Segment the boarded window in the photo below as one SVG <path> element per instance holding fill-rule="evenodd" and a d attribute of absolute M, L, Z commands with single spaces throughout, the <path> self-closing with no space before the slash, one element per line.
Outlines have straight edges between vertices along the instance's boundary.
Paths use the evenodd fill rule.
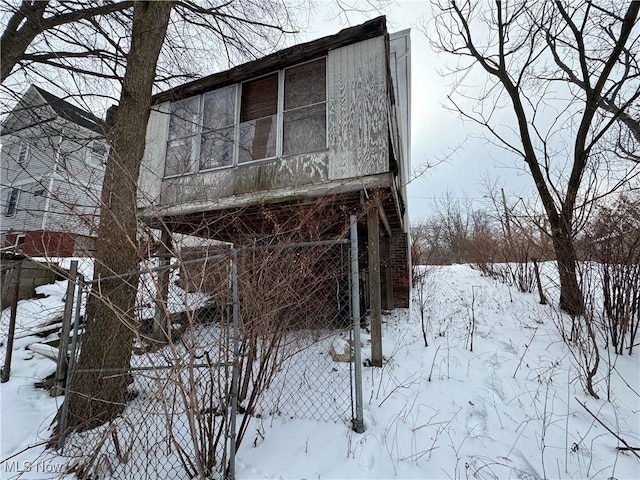
<path fill-rule="evenodd" d="M 293 155 L 324 150 L 327 144 L 326 58 L 321 58 L 237 85 L 232 85 L 172 103 L 170 109 L 169 130 L 165 166 L 165 176 L 173 176 L 241 164 L 257 160 L 274 158 L 277 154 Z"/>
<path fill-rule="evenodd" d="M 278 88 L 278 75 L 271 76 L 244 83 L 242 88 L 240 136 L 239 163 L 265 158 L 274 157 L 276 153 L 277 118 Z"/>
<path fill-rule="evenodd" d="M 297 66 L 286 69 L 285 73 L 283 127 L 283 155 L 292 155 L 326 149 L 326 59 L 322 58 Z"/>
<path fill-rule="evenodd" d="M 17 207 L 20 191 L 18 188 L 12 188 L 9 193 L 9 194 L 5 211 L 5 217 L 12 217 L 16 215 Z"/>
<path fill-rule="evenodd" d="M 203 123 L 200 150 L 200 169 L 205 169 L 233 165 L 233 150 L 235 131 L 235 98 L 236 94 L 235 85 L 204 94 L 203 104 Z"/>

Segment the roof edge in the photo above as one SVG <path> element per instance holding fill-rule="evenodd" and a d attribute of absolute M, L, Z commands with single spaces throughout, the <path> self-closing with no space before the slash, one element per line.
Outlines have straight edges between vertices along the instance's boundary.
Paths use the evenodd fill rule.
<path fill-rule="evenodd" d="M 264 57 L 232 68 L 228 70 L 210 75 L 184 84 L 154 95 L 152 103 L 156 104 L 168 101 L 174 101 L 193 96 L 215 89 L 278 70 L 287 66 L 313 59 L 335 49 L 372 38 L 385 35 L 387 33 L 385 16 L 381 16 L 359 25 L 346 28 L 335 34 L 286 48 L 268 55 Z"/>

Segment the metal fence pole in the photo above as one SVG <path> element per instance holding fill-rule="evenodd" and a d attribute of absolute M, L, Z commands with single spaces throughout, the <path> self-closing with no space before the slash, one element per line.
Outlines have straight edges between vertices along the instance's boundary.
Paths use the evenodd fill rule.
<path fill-rule="evenodd" d="M 235 478 L 236 435 L 236 419 L 239 383 L 239 374 L 238 370 L 240 337 L 239 334 L 239 302 L 238 283 L 237 260 L 237 252 L 234 248 L 232 259 L 232 307 L 233 323 L 232 327 L 233 341 L 232 382 L 231 389 L 231 408 L 230 433 L 228 441 L 230 440 L 228 473 L 227 478 L 231 480 Z"/>
<path fill-rule="evenodd" d="M 62 321 L 62 328 L 59 343 L 55 385 L 52 391 L 53 396 L 57 396 L 64 393 L 64 386 L 66 379 L 68 368 L 68 355 L 69 339 L 71 328 L 76 278 L 77 277 L 78 261 L 73 259 L 70 267 L 67 288 L 65 298 L 65 304 Z"/>
<path fill-rule="evenodd" d="M 15 277 L 16 283 L 14 291 L 13 300 L 11 305 L 9 329 L 7 343 L 4 366 L 0 376 L 0 381 L 5 384 L 10 378 L 10 373 L 14 338 L 17 313 L 17 306 L 19 299 L 22 266 L 23 260 L 21 260 L 16 264 Z"/>
<path fill-rule="evenodd" d="M 354 431 L 361 433 L 365 431 L 363 416 L 362 377 L 361 343 L 360 330 L 360 305 L 359 278 L 357 217 L 351 214 L 350 221 L 350 227 L 351 245 L 350 249 L 351 257 L 351 285 L 352 319 L 354 343 L 354 375 L 355 379 L 354 383 L 355 395 L 355 417 L 352 421 Z"/>
<path fill-rule="evenodd" d="M 83 275 L 78 275 L 76 280 L 78 292 L 76 302 L 76 306 L 73 325 L 73 330 L 65 388 L 65 397 L 61 408 L 59 424 L 59 434 L 56 449 L 63 449 L 66 437 L 66 432 L 68 420 L 69 396 L 72 380 L 75 369 L 79 330 L 79 326 L 83 293 L 85 287 Z"/>

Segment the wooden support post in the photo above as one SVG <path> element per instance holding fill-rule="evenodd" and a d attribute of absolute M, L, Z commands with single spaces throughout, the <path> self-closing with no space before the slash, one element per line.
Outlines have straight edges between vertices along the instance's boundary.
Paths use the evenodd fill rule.
<path fill-rule="evenodd" d="M 4 383 L 8 382 L 10 378 L 10 374 L 13 348 L 17 313 L 17 305 L 19 300 L 22 266 L 23 260 L 21 260 L 16 263 L 13 275 L 15 279 L 15 285 L 13 295 L 13 301 L 11 305 L 10 314 L 9 330 L 8 335 L 6 348 L 5 361 L 0 377 L 0 381 Z"/>
<path fill-rule="evenodd" d="M 385 309 L 390 310 L 394 309 L 393 286 L 393 269 L 391 255 L 391 239 L 389 235 L 385 235 L 383 238 L 382 249 L 382 254 L 383 262 L 385 265 Z"/>
<path fill-rule="evenodd" d="M 383 358 L 382 354 L 381 297 L 380 266 L 379 222 L 377 209 L 370 210 L 367 215 L 368 235 L 368 256 L 370 311 L 371 325 L 371 365 L 377 367 L 382 367 Z"/>

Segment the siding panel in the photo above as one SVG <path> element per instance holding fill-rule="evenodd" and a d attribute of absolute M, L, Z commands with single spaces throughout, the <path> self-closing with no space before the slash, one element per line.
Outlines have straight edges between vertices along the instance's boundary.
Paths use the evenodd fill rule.
<path fill-rule="evenodd" d="M 86 162 L 87 145 L 97 137 L 96 133 L 61 120 L 27 128 L 16 133 L 3 135 L 2 189 L 0 193 L 2 224 L 2 231 L 30 231 L 45 228 L 49 230 L 67 231 L 86 235 L 93 232 L 97 219 L 97 208 L 104 172 L 103 168 L 91 166 Z M 6 205 L 12 187 L 19 187 L 21 191 L 18 201 L 16 214 L 11 217 L 5 217 Z M 30 146 L 30 153 L 27 160 L 19 165 L 17 161 L 21 141 L 26 141 Z M 46 200 L 50 196 L 48 207 Z"/>
<path fill-rule="evenodd" d="M 141 166 L 138 184 L 138 207 L 142 208 L 157 204 L 160 200 L 165 165 L 166 145 L 168 135 L 169 119 L 169 101 L 154 107 L 151 112 L 147 128 L 145 151 L 143 161 Z"/>
<path fill-rule="evenodd" d="M 265 198 L 270 190 L 294 186 L 301 186 L 324 182 L 328 180 L 328 152 L 308 154 L 233 168 L 207 172 L 168 179 L 164 181 L 162 195 L 160 200 L 163 205 L 176 205 L 184 203 L 212 200 L 247 193 L 255 193 L 257 198 Z"/>
<path fill-rule="evenodd" d="M 388 140 L 386 120 L 386 79 L 384 37 L 378 37 L 329 52 L 328 65 L 328 88 L 330 97 L 329 114 L 329 146 L 331 150 L 330 176 L 331 180 L 352 178 L 380 173 L 388 171 Z"/>

